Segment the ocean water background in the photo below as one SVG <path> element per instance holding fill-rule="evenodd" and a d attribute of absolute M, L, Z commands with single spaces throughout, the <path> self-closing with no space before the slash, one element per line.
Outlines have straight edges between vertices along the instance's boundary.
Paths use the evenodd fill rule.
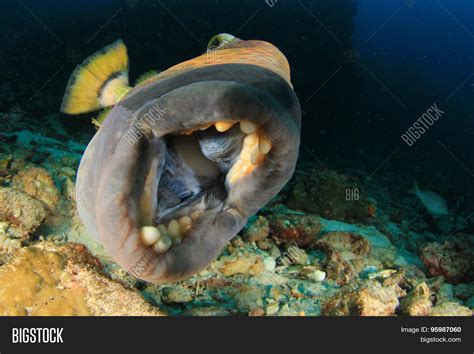
<path fill-rule="evenodd" d="M 60 102 L 69 76 L 75 66 L 92 53 L 119 38 L 123 39 L 129 50 L 131 83 L 143 72 L 151 69 L 162 70 L 204 52 L 208 39 L 216 33 L 227 32 L 244 39 L 261 39 L 274 43 L 286 54 L 292 69 L 292 79 L 303 109 L 301 161 L 325 167 L 354 170 L 371 177 L 387 175 L 387 188 L 392 184 L 408 189 L 416 177 L 423 188 L 439 191 L 452 204 L 459 199 L 474 201 L 472 179 L 474 175 L 473 143 L 474 131 L 473 99 L 474 95 L 474 2 L 465 0 L 404 0 L 372 0 L 366 1 L 334 0 L 312 1 L 303 0 L 193 1 L 117 0 L 61 2 L 50 0 L 7 0 L 0 5 L 0 64 L 3 69 L 0 73 L 1 112 L 19 108 L 27 113 L 25 120 L 17 125 L 40 126 L 46 116 L 57 120 L 57 126 L 69 133 L 63 139 L 72 137 L 86 142 L 94 132 L 89 115 L 70 117 L 59 113 Z M 445 113 L 410 147 L 400 137 L 434 103 Z M 465 212 L 473 205 L 468 201 Z"/>
<path fill-rule="evenodd" d="M 103 284 L 90 302 L 92 314 L 131 314 L 131 303 L 146 306 L 138 312 L 154 316 L 158 310 L 171 315 L 338 315 L 434 315 L 472 316 L 474 305 L 474 165 L 473 150 L 474 124 L 474 2 L 465 0 L 172 0 L 84 0 L 72 1 L 42 0 L 6 0 L 0 2 L 0 152 L 0 197 L 9 201 L 0 205 L 0 269 L 10 269 L 9 276 L 0 276 L 0 287 L 20 288 L 24 278 L 9 262 L 16 259 L 12 250 L 51 247 L 74 263 L 66 248 L 70 247 L 90 259 L 95 270 L 96 261 L 104 265 L 94 275 L 77 284 L 89 290 L 89 280 Z M 171 284 L 146 284 L 123 270 L 84 228 L 77 214 L 75 184 L 80 157 L 97 128 L 90 122 L 100 112 L 71 116 L 59 112 L 66 85 L 74 68 L 90 55 L 120 38 L 127 44 L 130 61 L 130 84 L 150 69 L 161 71 L 206 52 L 207 41 L 213 36 L 224 31 L 243 39 L 263 39 L 276 45 L 289 59 L 293 86 L 303 111 L 299 161 L 294 176 L 277 196 L 249 220 L 208 269 L 184 281 Z M 25 313 L 30 313 L 29 299 L 19 300 L 16 295 L 3 298 L 16 314 L 20 303 Z M 450 213 L 434 216 L 427 204 L 444 205 L 439 199 L 446 201 Z M 129 284 L 128 295 L 110 290 L 103 277 L 114 285 Z M 416 180 L 423 190 L 437 193 L 410 194 Z M 48 283 L 31 272 L 39 288 L 48 290 Z M 26 189 L 39 175 L 44 177 L 38 188 Z M 31 216 L 44 215 L 43 220 L 22 225 Z M 433 119 L 422 134 L 420 118 Z M 368 299 L 367 306 L 352 306 L 355 299 Z M 27 193 L 32 197 L 29 203 L 17 205 Z M 301 249 L 298 258 L 291 254 L 295 243 Z M 110 292 L 123 301 L 108 301 Z M 36 305 L 44 303 L 24 292 Z M 425 297 L 411 302 L 421 290 Z M 68 267 L 60 274 L 67 274 L 76 267 Z M 39 201 L 55 207 L 46 210 Z"/>

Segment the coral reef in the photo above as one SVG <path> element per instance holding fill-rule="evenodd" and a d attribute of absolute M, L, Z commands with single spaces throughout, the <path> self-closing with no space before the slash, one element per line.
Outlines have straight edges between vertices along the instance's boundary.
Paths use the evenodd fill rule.
<path fill-rule="evenodd" d="M 277 213 L 269 216 L 269 221 L 271 236 L 278 243 L 276 244 L 296 243 L 299 247 L 306 248 L 313 246 L 316 240 L 316 236 L 320 234 L 321 226 L 318 217 L 309 215 L 301 215 L 281 214 Z"/>
<path fill-rule="evenodd" d="M 89 315 L 90 312 L 87 307 L 84 295 L 80 289 L 65 287 L 63 278 L 66 259 L 57 253 L 44 251 L 37 248 L 24 248 L 14 255 L 13 262 L 2 267 L 0 275 L 0 300 L 0 314 L 14 316 L 23 315 Z M 21 293 L 17 289 L 22 289 Z"/>
<path fill-rule="evenodd" d="M 473 311 L 466 307 L 454 302 L 450 302 L 448 303 L 444 303 L 440 305 L 434 306 L 431 310 L 429 314 L 431 316 L 473 316 Z"/>
<path fill-rule="evenodd" d="M 158 315 L 162 313 L 145 302 L 137 293 L 109 279 L 100 273 L 98 268 L 99 262 L 92 257 L 84 247 L 69 244 L 59 247 L 48 244 L 40 244 L 36 247 L 23 248 L 11 256 L 11 261 L 0 268 L 0 314 L 9 316 L 28 315 L 46 315 L 50 316 L 67 315 Z"/>
<path fill-rule="evenodd" d="M 2 223 L 1 235 L 10 236 L 16 238 L 25 239 L 39 227 L 46 218 L 48 213 L 46 208 L 43 203 L 33 198 L 27 194 L 9 187 L 0 187 L 0 219 Z"/>
<path fill-rule="evenodd" d="M 432 305 L 431 296 L 431 292 L 427 285 L 423 282 L 418 285 L 409 292 L 407 296 L 402 299 L 401 304 L 401 313 L 411 316 L 426 316 L 430 314 L 431 309 Z"/>
<path fill-rule="evenodd" d="M 259 216 L 257 217 L 252 217 L 247 224 L 242 232 L 243 236 L 247 241 L 252 242 L 256 242 L 261 241 L 265 239 L 269 236 L 270 230 L 269 223 L 267 219 L 263 216 Z"/>
<path fill-rule="evenodd" d="M 53 210 L 56 206 L 59 200 L 59 193 L 50 174 L 43 168 L 30 168 L 19 171 L 13 178 L 12 183 L 13 187 L 44 203 L 49 209 Z"/>
<path fill-rule="evenodd" d="M 360 272 L 366 264 L 367 258 L 371 251 L 370 243 L 362 236 L 350 233 L 340 232 L 333 232 L 323 236 L 317 241 L 316 246 L 326 252 L 327 256 L 325 263 L 325 268 L 328 273 L 328 278 L 335 280 L 338 284 L 343 285 L 349 282 Z"/>
<path fill-rule="evenodd" d="M 445 241 L 444 245 L 436 242 L 428 243 L 421 248 L 420 255 L 431 276 L 442 275 L 449 281 L 455 284 L 463 282 L 468 282 L 474 280 L 474 251 L 456 242 Z"/>
<path fill-rule="evenodd" d="M 333 298 L 323 304 L 323 314 L 330 316 L 389 316 L 394 315 L 399 303 L 398 297 L 399 291 L 395 286 L 389 287 L 383 287 L 380 283 L 370 280 L 362 284 L 359 289 L 355 290 L 348 288 L 343 290 Z"/>
<path fill-rule="evenodd" d="M 225 261 L 223 266 L 219 270 L 226 276 L 231 276 L 237 274 L 259 275 L 264 272 L 265 268 L 262 258 L 258 256 L 248 256 L 244 257 L 240 257 L 236 259 Z"/>

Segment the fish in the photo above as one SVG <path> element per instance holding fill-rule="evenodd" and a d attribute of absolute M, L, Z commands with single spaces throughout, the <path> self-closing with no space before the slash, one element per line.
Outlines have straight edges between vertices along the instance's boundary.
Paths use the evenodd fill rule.
<path fill-rule="evenodd" d="M 410 192 L 416 195 L 429 212 L 431 214 L 434 216 L 448 215 L 449 213 L 447 204 L 444 198 L 438 194 L 432 191 L 420 190 L 417 181 L 415 180 L 413 189 Z"/>
<path fill-rule="evenodd" d="M 129 63 L 127 49 L 123 41 L 118 40 L 89 57 L 76 67 L 69 80 L 61 107 L 63 113 L 74 115 L 105 109 L 110 110 L 85 150 L 78 169 L 76 184 L 76 203 L 79 216 L 88 233 L 94 236 L 113 260 L 134 277 L 153 283 L 168 283 L 188 278 L 209 266 L 219 255 L 227 243 L 243 228 L 249 217 L 255 214 L 279 192 L 293 175 L 299 152 L 301 124 L 301 108 L 291 82 L 289 63 L 283 53 L 271 43 L 260 40 L 244 40 L 223 32 L 211 38 L 204 53 L 173 66 L 131 87 L 129 83 Z"/>

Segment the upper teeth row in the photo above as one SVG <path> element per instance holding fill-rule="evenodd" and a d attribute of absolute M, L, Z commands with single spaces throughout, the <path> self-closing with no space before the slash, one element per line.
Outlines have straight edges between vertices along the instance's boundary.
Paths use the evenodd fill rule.
<path fill-rule="evenodd" d="M 254 143 L 257 148 L 252 154 L 252 158 L 251 160 L 252 164 L 256 165 L 261 158 L 265 155 L 269 153 L 272 147 L 271 142 L 258 132 L 258 126 L 254 123 L 248 120 L 244 120 L 240 122 L 240 130 L 248 136 L 252 136 L 251 140 L 252 139 L 258 139 Z M 224 132 L 230 129 L 236 123 L 232 121 L 223 121 L 215 123 L 216 130 L 220 132 Z"/>
<path fill-rule="evenodd" d="M 262 135 L 257 132 L 258 126 L 254 123 L 248 120 L 240 121 L 240 129 L 244 134 L 249 135 L 257 134 L 258 140 L 258 144 L 255 145 L 259 147 L 255 154 L 259 153 L 260 154 L 265 155 L 269 153 L 272 147 L 271 142 Z M 190 135 L 197 130 L 203 130 L 208 129 L 213 124 L 218 132 L 225 132 L 233 127 L 237 122 L 235 121 L 220 121 L 215 123 L 208 123 L 200 125 L 197 129 L 188 129 L 181 132 L 186 135 Z M 252 162 L 256 162 L 260 160 L 260 158 L 254 158 Z"/>

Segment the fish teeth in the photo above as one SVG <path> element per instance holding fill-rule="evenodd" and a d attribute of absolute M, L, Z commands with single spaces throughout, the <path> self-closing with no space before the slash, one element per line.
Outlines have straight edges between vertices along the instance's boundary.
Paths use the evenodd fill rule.
<path fill-rule="evenodd" d="M 171 248 L 172 244 L 172 240 L 168 236 L 164 235 L 153 245 L 154 250 L 158 253 L 163 253 L 167 251 Z"/>
<path fill-rule="evenodd" d="M 168 234 L 171 238 L 173 242 L 173 244 L 180 244 L 182 241 L 182 237 L 180 224 L 174 219 L 172 220 L 171 220 L 168 226 Z"/>
<path fill-rule="evenodd" d="M 198 126 L 198 129 L 201 130 L 205 130 L 209 128 L 211 125 L 212 127 L 212 123 L 204 123 L 206 124 L 202 124 Z"/>
<path fill-rule="evenodd" d="M 156 227 L 158 227 L 158 229 L 161 233 L 162 234 L 164 235 L 168 233 L 168 230 L 165 225 L 161 224 L 160 224 Z"/>
<path fill-rule="evenodd" d="M 202 211 L 197 211 L 191 216 L 183 216 L 178 220 L 172 219 L 169 223 L 167 228 L 163 223 L 156 226 L 143 226 L 140 230 L 141 239 L 146 246 L 153 246 L 153 247 L 157 253 L 164 253 L 172 246 L 181 244 L 185 233 L 192 228 L 193 221 L 192 216 L 197 217 L 204 212 Z"/>
<path fill-rule="evenodd" d="M 242 132 L 248 135 L 251 134 L 255 133 L 257 129 L 257 125 L 256 124 L 252 122 L 247 120 L 244 120 L 240 122 L 240 128 Z"/>
<path fill-rule="evenodd" d="M 244 139 L 244 144 L 249 146 L 250 147 L 257 144 L 258 139 L 258 135 L 255 133 L 254 133 L 247 135 Z"/>
<path fill-rule="evenodd" d="M 168 226 L 168 232 L 172 237 L 176 237 L 180 236 L 180 226 L 177 220 L 172 219 L 174 220 L 171 220 Z"/>
<path fill-rule="evenodd" d="M 235 124 L 235 122 L 229 121 L 221 121 L 223 122 L 219 122 L 215 123 L 216 130 L 219 132 L 224 132 L 228 130 L 234 126 Z"/>
<path fill-rule="evenodd" d="M 191 219 L 194 221 L 195 221 L 201 217 L 203 215 L 204 211 L 202 210 L 198 210 L 194 211 L 191 215 Z"/>
<path fill-rule="evenodd" d="M 261 136 L 259 138 L 259 149 L 262 154 L 265 155 L 269 153 L 272 147 L 271 143 L 265 138 Z"/>
<path fill-rule="evenodd" d="M 191 217 L 187 216 L 184 216 L 180 218 L 179 223 L 180 226 L 184 226 L 192 224 L 192 220 Z"/>
<path fill-rule="evenodd" d="M 250 157 L 250 163 L 253 165 L 258 165 L 260 161 L 264 158 L 264 156 L 258 149 L 254 149 L 251 154 Z"/>
<path fill-rule="evenodd" d="M 145 246 L 151 246 L 157 242 L 160 239 L 161 235 L 160 231 L 156 227 L 152 226 L 145 226 L 141 228 L 140 233 L 141 239 Z"/>
<path fill-rule="evenodd" d="M 191 217 L 187 216 L 184 216 L 180 218 L 179 222 L 181 233 L 183 234 L 190 230 L 192 227 L 192 223 L 193 221 Z"/>

